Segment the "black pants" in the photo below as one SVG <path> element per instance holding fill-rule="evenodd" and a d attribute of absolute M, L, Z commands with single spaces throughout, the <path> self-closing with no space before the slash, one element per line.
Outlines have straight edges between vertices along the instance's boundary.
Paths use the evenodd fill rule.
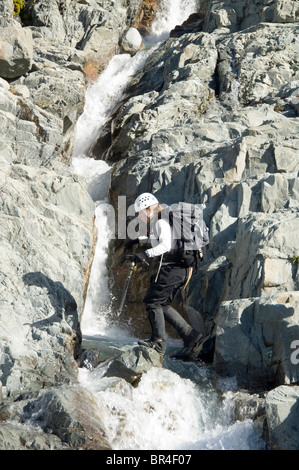
<path fill-rule="evenodd" d="M 155 276 L 151 277 L 151 282 L 148 290 L 145 296 L 144 300 L 152 330 L 152 340 L 159 338 L 166 340 L 165 320 L 175 328 L 180 336 L 184 339 L 189 335 L 192 330 L 191 326 L 187 323 L 181 315 L 170 305 L 175 296 L 187 281 L 189 270 L 175 265 L 162 265 L 160 271 L 157 281 L 155 281 Z"/>

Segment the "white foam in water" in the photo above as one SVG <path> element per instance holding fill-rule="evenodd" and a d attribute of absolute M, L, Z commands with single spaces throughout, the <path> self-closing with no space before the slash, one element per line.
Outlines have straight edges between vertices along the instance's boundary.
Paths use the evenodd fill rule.
<path fill-rule="evenodd" d="M 79 375 L 80 383 L 92 391 L 102 414 L 104 426 L 112 449 L 170 450 L 175 449 L 189 450 L 196 449 L 255 449 L 264 448 L 252 421 L 247 421 L 232 423 L 230 416 L 231 399 L 228 395 L 223 403 L 210 382 L 203 380 L 205 385 L 200 386 L 189 380 L 166 368 L 157 369 L 153 368 L 142 377 L 138 387 L 133 387 L 121 378 L 104 378 L 105 363 L 93 370 L 81 369 Z M 147 49 L 139 52 L 133 57 L 126 55 L 115 56 L 96 82 L 87 89 L 84 113 L 78 121 L 76 139 L 73 156 L 73 170 L 87 179 L 90 193 L 95 203 L 96 225 L 98 229 L 98 241 L 90 277 L 86 302 L 81 325 L 83 335 L 98 336 L 114 338 L 116 343 L 130 335 L 123 331 L 111 331 L 109 323 L 111 303 L 108 275 L 106 266 L 111 229 L 108 223 L 106 199 L 110 181 L 110 168 L 106 162 L 89 159 L 86 154 L 121 97 L 126 84 L 132 75 L 142 67 L 151 50 Z M 196 11 L 197 0 L 161 0 L 153 28 L 153 34 L 145 40 L 150 43 L 166 39 L 171 29 L 188 18 L 190 14 Z M 196 374 L 204 374 L 204 368 L 191 374 L 193 381 Z"/>
<path fill-rule="evenodd" d="M 263 445 L 251 420 L 231 424 L 230 415 L 225 413 L 225 408 L 217 398 L 215 393 L 210 390 L 205 395 L 191 380 L 182 378 L 170 370 L 153 368 L 142 377 L 138 387 L 133 387 L 123 380 L 114 378 L 101 378 L 103 367 L 90 372 L 81 369 L 80 376 L 80 382 L 92 391 L 100 407 L 105 428 L 112 449 L 117 450 L 238 450 L 262 449 Z"/>

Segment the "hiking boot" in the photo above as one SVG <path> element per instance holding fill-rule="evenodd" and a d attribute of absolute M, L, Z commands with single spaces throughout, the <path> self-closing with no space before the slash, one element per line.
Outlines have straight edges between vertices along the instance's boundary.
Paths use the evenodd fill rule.
<path fill-rule="evenodd" d="M 193 352 L 191 348 L 184 348 L 169 356 L 172 358 L 170 359 L 175 359 L 187 362 L 198 362 L 199 360 Z"/>
<path fill-rule="evenodd" d="M 197 362 L 201 361 L 200 354 L 206 341 L 211 338 L 209 334 L 205 338 L 199 333 L 195 330 L 191 330 L 193 331 L 185 338 L 184 343 L 184 347 L 180 350 L 169 357 L 175 359 L 179 359 L 183 361 L 188 361 Z"/>
<path fill-rule="evenodd" d="M 162 356 L 165 354 L 166 348 L 166 341 L 160 338 L 158 338 L 154 340 L 151 339 L 147 340 L 139 340 L 138 343 L 139 345 L 146 346 L 146 347 L 154 349 L 159 354 Z"/>
<path fill-rule="evenodd" d="M 191 329 L 193 330 L 184 338 L 184 348 L 188 348 L 192 349 L 197 342 L 198 342 L 202 335 L 197 331 L 195 329 Z"/>

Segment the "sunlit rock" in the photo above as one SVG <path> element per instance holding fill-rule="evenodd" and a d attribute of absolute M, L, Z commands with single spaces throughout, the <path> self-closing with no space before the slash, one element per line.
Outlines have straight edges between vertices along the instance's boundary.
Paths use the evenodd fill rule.
<path fill-rule="evenodd" d="M 127 52 L 133 55 L 134 54 L 142 47 L 142 38 L 140 34 L 136 28 L 129 28 L 123 35 L 121 41 L 121 46 L 124 52 Z"/>
<path fill-rule="evenodd" d="M 149 370 L 153 367 L 161 367 L 163 359 L 154 349 L 141 346 L 137 346 L 123 353 L 111 361 L 105 374 L 106 377 L 116 376 L 125 379 L 130 383 L 134 383 L 139 379 L 141 375 Z"/>

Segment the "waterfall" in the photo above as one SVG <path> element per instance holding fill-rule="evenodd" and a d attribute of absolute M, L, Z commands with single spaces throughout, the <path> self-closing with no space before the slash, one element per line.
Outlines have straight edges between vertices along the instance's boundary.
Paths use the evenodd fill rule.
<path fill-rule="evenodd" d="M 263 445 L 252 421 L 233 422 L 231 392 L 235 385 L 230 378 L 214 387 L 216 379 L 211 380 L 209 367 L 200 367 L 191 363 L 186 364 L 166 358 L 164 367 L 160 369 L 153 368 L 141 378 L 138 387 L 133 387 L 125 381 L 116 377 L 104 377 L 106 362 L 93 369 L 81 368 L 79 376 L 80 383 L 92 392 L 101 412 L 105 430 L 112 449 L 140 450 L 179 449 L 185 450 L 212 449 L 261 449 Z M 98 240 L 88 288 L 86 304 L 83 314 L 82 329 L 83 334 L 111 338 L 118 344 L 124 334 L 132 344 L 133 339 L 125 332 L 111 328 L 109 323 L 111 299 L 106 264 L 109 240 L 111 236 L 107 200 L 111 169 L 106 162 L 92 160 L 86 156 L 91 145 L 117 103 L 121 99 L 123 91 L 131 76 L 142 67 L 152 49 L 146 48 L 132 57 L 125 54 L 113 57 L 106 69 L 95 83 L 87 89 L 85 110 L 78 123 L 72 163 L 74 172 L 83 176 L 87 179 L 91 196 L 95 202 L 96 224 L 98 231 Z M 165 39 L 174 25 L 181 24 L 192 13 L 196 11 L 197 0 L 161 0 L 151 35 L 146 40 L 149 45 Z"/>

